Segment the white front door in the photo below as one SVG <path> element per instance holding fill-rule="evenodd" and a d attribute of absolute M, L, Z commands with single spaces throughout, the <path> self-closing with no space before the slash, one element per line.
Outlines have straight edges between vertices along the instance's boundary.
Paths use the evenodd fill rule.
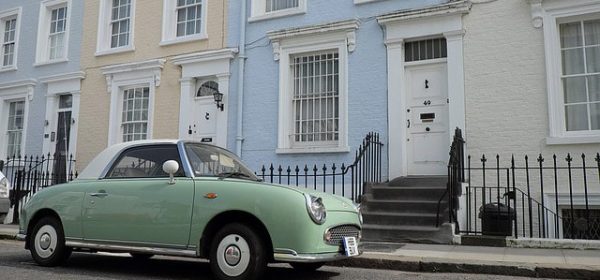
<path fill-rule="evenodd" d="M 448 89 L 447 66 L 444 62 L 421 65 L 407 66 L 406 71 L 407 93 L 406 122 L 407 132 L 407 167 L 408 175 L 442 175 L 447 174 L 447 165 L 450 147 L 448 117 Z"/>
<path fill-rule="evenodd" d="M 193 114 L 193 122 L 189 129 L 190 138 L 195 141 L 216 145 L 222 145 L 217 137 L 217 127 L 218 113 L 222 113 L 216 106 L 213 96 L 204 96 L 202 97 L 195 97 L 194 104 L 191 114 Z"/>

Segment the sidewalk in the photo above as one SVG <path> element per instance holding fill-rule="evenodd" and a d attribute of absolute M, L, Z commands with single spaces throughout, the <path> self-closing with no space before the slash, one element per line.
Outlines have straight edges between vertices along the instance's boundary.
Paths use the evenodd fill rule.
<path fill-rule="evenodd" d="M 582 279 L 600 279 L 600 250 L 552 249 L 540 249 L 454 245 L 406 244 L 383 243 L 363 243 L 361 246 L 363 254 L 359 257 L 336 262 L 329 265 L 422 272 L 474 273 L 532 277 Z M 18 226 L 0 224 L 0 239 L 14 239 L 18 231 Z"/>

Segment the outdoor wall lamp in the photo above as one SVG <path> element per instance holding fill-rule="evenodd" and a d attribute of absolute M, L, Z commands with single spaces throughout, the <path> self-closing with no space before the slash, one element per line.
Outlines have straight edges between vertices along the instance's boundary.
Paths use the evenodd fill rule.
<path fill-rule="evenodd" d="M 224 109 L 224 104 L 222 103 L 223 97 L 223 93 L 218 92 L 220 91 L 215 91 L 213 95 L 214 99 L 216 103 L 217 108 L 219 108 L 222 112 Z"/>

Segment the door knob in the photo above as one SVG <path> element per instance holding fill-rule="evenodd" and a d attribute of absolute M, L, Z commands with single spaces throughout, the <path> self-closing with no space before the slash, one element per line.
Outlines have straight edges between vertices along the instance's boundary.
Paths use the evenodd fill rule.
<path fill-rule="evenodd" d="M 426 131 L 429 132 L 430 130 L 430 128 L 428 127 L 426 127 Z"/>

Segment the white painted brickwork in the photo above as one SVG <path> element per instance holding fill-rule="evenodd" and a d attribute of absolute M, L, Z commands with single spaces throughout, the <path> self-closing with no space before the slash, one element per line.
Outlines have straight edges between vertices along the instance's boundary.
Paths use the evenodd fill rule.
<path fill-rule="evenodd" d="M 549 156 L 554 153 L 563 157 L 569 152 L 576 154 L 584 152 L 590 156 L 600 150 L 600 144 L 546 145 L 546 139 L 549 135 L 548 106 L 548 97 L 546 91 L 546 76 L 543 31 L 533 27 L 529 4 L 523 0 L 502 0 L 489 3 L 473 5 L 471 12 L 463 18 L 466 32 L 464 39 L 464 50 L 467 152 L 473 155 L 487 154 L 491 156 L 499 152 L 504 158 L 511 154 L 536 156 L 540 153 Z"/>

